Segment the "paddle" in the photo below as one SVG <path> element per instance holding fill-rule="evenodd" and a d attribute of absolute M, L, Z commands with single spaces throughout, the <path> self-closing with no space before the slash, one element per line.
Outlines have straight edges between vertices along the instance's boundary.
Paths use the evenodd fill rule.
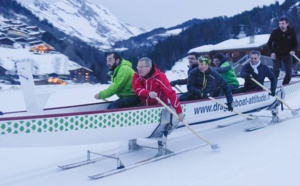
<path fill-rule="evenodd" d="M 300 60 L 295 54 L 291 56 L 295 57 L 294 58 L 298 60 L 299 63 L 300 61 Z"/>
<path fill-rule="evenodd" d="M 257 118 L 243 114 L 242 113 L 237 111 L 233 109 L 233 113 L 234 112 L 239 115 L 249 119 L 252 119 L 253 120 Z M 229 107 L 225 104 L 219 101 L 212 97 L 207 97 L 211 100 L 212 100 L 226 108 L 227 108 Z"/>
<path fill-rule="evenodd" d="M 192 129 L 187 122 L 183 121 L 181 122 L 190 130 L 198 137 L 205 142 L 210 145 L 213 150 L 218 149 L 219 147 L 219 145 L 215 144 L 213 144 L 201 136 Z M 176 112 L 175 112 L 168 107 L 162 100 L 157 97 L 155 97 L 157 101 L 161 103 L 164 107 L 178 119 L 179 119 L 179 117 Z"/>
<path fill-rule="evenodd" d="M 274 96 L 281 102 L 290 110 L 291 110 L 291 111 L 293 115 L 297 115 L 297 110 L 293 109 L 283 100 L 278 96 L 276 95 Z M 271 91 L 267 88 L 261 84 L 253 78 L 250 79 L 257 84 L 259 86 L 269 93 L 271 93 Z"/>
<path fill-rule="evenodd" d="M 175 84 L 174 88 L 178 91 L 180 92 L 178 93 L 183 93 Z"/>

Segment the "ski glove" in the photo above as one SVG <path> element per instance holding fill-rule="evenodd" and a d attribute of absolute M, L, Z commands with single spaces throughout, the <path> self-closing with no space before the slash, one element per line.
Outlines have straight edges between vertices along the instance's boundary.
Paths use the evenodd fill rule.
<path fill-rule="evenodd" d="M 175 81 L 171 81 L 170 84 L 172 87 L 173 87 L 179 84 L 179 80 L 173 80 Z"/>
<path fill-rule="evenodd" d="M 274 92 L 276 91 L 270 91 L 272 92 L 268 94 L 271 95 L 273 97 L 274 97 L 276 93 Z"/>
<path fill-rule="evenodd" d="M 252 77 L 252 75 L 248 73 L 247 73 L 245 77 L 245 80 L 250 80 Z"/>
<path fill-rule="evenodd" d="M 232 112 L 233 111 L 232 102 L 229 102 L 225 104 L 229 107 L 227 108 L 229 112 L 230 110 Z"/>

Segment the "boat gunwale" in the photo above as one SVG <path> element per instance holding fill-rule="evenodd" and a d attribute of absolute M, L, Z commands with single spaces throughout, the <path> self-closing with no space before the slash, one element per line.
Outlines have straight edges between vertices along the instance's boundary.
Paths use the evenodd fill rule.
<path fill-rule="evenodd" d="M 99 114 L 106 113 L 111 113 L 123 111 L 136 110 L 148 109 L 160 107 L 164 107 L 162 105 L 158 104 L 157 105 L 145 106 L 140 106 L 125 108 L 112 109 L 108 110 L 107 109 L 103 110 L 90 111 L 74 112 L 68 112 L 59 114 L 59 113 L 44 114 L 36 115 L 20 116 L 16 116 L 0 117 L 0 121 L 22 120 L 33 119 L 43 118 L 60 117 L 74 116 L 81 115 Z M 105 104 L 110 103 L 108 102 L 102 102 L 98 103 L 93 103 L 78 105 L 66 106 L 60 107 L 56 107 L 44 109 L 45 111 L 50 110 L 56 110 L 69 108 L 73 108 L 87 106 Z M 237 96 L 241 96 L 249 94 L 254 94 L 259 92 L 263 92 L 266 90 L 253 90 L 255 91 L 245 92 L 236 94 L 235 93 L 233 97 Z M 179 102 L 182 104 L 189 104 L 199 102 L 211 101 L 207 98 L 205 99 L 195 100 L 185 101 Z M 284 87 L 292 85 L 300 82 L 300 81 L 296 81 L 286 85 L 281 85 Z M 225 97 L 226 96 L 217 96 L 219 97 L 215 97 L 215 99 L 221 99 Z M 20 112 L 10 112 L 9 114 L 18 113 L 22 113 Z M 280 89 L 281 86 L 276 87 Z M 4 115 L 5 115 L 9 113 L 4 113 Z"/>

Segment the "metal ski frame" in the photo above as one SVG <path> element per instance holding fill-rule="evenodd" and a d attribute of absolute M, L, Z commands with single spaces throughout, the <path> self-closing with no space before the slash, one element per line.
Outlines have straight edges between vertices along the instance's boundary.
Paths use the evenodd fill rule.
<path fill-rule="evenodd" d="M 209 144 L 205 144 L 201 145 L 185 149 L 175 152 L 170 153 L 165 155 L 157 156 L 146 159 L 133 163 L 130 164 L 125 166 L 124 168 L 120 169 L 113 169 L 109 171 L 104 172 L 97 174 L 89 176 L 87 176 L 91 179 L 98 179 L 106 177 L 112 175 L 132 169 L 146 164 L 154 162 L 171 157 L 172 156 L 184 153 L 195 149 L 207 146 Z"/>
<path fill-rule="evenodd" d="M 117 161 L 117 166 L 115 169 L 98 174 L 93 176 L 88 176 L 94 179 L 102 177 L 98 175 L 106 175 L 113 172 L 119 172 L 136 167 L 147 162 L 150 162 L 165 158 L 176 154 L 167 148 L 167 136 L 176 128 L 179 123 L 168 111 L 164 109 L 161 114 L 161 123 L 155 130 L 149 138 L 157 140 L 158 148 L 153 147 L 138 145 L 136 139 L 132 139 L 128 141 L 128 151 L 123 153 L 117 154 L 112 154 L 108 155 L 100 153 L 94 152 L 90 150 L 87 151 L 87 159 L 83 161 L 73 163 L 59 166 L 58 167 L 65 170 L 82 166 L 97 162 L 106 159 L 113 159 Z M 121 160 L 120 156 L 126 154 L 136 151 L 142 148 L 147 148 L 157 150 L 157 154 L 153 157 L 128 165 L 129 167 L 125 166 Z M 100 156 L 100 157 L 92 159 L 91 156 L 94 155 Z M 201 147 L 206 145 L 196 146 Z M 188 149 L 183 152 L 189 151 Z"/>
<path fill-rule="evenodd" d="M 271 121 L 267 124 L 262 124 L 255 126 L 247 128 L 245 128 L 245 131 L 248 132 L 256 130 L 267 127 L 267 126 L 276 124 L 286 120 L 299 117 L 298 113 L 299 109 L 293 109 L 292 115 L 293 115 L 292 117 L 288 117 L 284 119 L 279 118 L 278 114 L 279 106 L 281 105 L 283 111 L 282 103 L 277 100 L 270 106 L 269 110 L 271 110 L 272 116 L 255 116 L 258 117 L 270 117 L 271 119 Z M 284 99 L 285 95 L 285 92 L 283 88 L 281 87 L 280 91 L 276 93 L 278 94 L 276 95 L 280 94 L 281 99 Z"/>

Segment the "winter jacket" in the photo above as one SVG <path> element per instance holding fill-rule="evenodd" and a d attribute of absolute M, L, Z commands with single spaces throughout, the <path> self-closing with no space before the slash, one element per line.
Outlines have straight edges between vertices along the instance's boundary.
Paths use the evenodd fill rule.
<path fill-rule="evenodd" d="M 258 90 L 262 90 L 262 88 L 250 79 L 247 79 L 247 74 L 251 74 L 253 78 L 263 85 L 265 77 L 269 77 L 268 78 L 271 82 L 271 89 L 269 89 L 273 92 L 275 92 L 277 84 L 277 79 L 274 74 L 270 69 L 269 67 L 263 64 L 261 64 L 257 67 L 258 73 L 259 74 L 254 73 L 254 71 L 249 62 L 242 68 L 242 70 L 240 74 L 242 78 L 245 78 L 244 88 L 247 90 L 255 89 Z"/>
<path fill-rule="evenodd" d="M 177 82 L 178 85 L 183 85 L 187 84 L 187 78 L 185 79 L 179 79 L 177 80 L 178 84 Z M 187 72 L 188 75 L 188 77 L 191 71 L 192 70 L 197 67 L 198 67 L 198 63 L 195 64 L 191 66 L 189 66 L 189 68 Z"/>
<path fill-rule="evenodd" d="M 160 71 L 154 64 L 152 68 L 150 77 L 139 77 L 138 73 L 136 72 L 133 77 L 133 89 L 136 95 L 140 96 L 141 101 L 143 105 L 154 105 L 159 103 L 157 100 L 149 97 L 149 92 L 152 91 L 156 92 L 158 97 L 159 98 L 165 103 L 167 104 L 169 99 L 172 106 L 176 111 L 178 115 L 179 114 L 182 113 L 182 109 L 175 91 L 172 88 L 165 74 Z"/>
<path fill-rule="evenodd" d="M 229 85 L 232 85 L 239 86 L 239 83 L 237 79 L 236 75 L 232 66 L 232 64 L 224 55 L 222 62 L 221 60 L 221 65 L 218 67 L 214 67 L 213 70 L 217 71 L 225 80 Z"/>
<path fill-rule="evenodd" d="M 288 26 L 286 32 L 282 32 L 280 28 L 274 29 L 269 39 L 267 44 L 269 49 L 270 53 L 274 53 L 279 56 L 289 56 L 290 51 L 296 51 L 298 46 L 298 44 L 295 30 L 289 27 Z"/>
<path fill-rule="evenodd" d="M 227 102 L 232 102 L 233 100 L 231 90 L 229 86 L 222 76 L 215 71 L 209 68 L 208 69 L 208 70 L 203 73 L 197 68 L 196 68 L 191 71 L 191 72 L 188 79 L 187 86 L 188 92 L 196 97 L 202 98 L 206 98 L 209 96 L 213 96 L 215 90 L 216 90 L 220 87 L 224 92 L 226 96 Z"/>
<path fill-rule="evenodd" d="M 135 95 L 133 90 L 132 87 L 132 79 L 134 72 L 133 68 L 132 70 L 132 65 L 129 61 L 122 59 L 121 63 L 115 68 L 111 77 L 111 81 L 112 83 L 108 88 L 104 90 L 99 93 L 99 98 L 104 99 L 110 97 L 115 94 L 119 97 L 121 97 Z"/>

